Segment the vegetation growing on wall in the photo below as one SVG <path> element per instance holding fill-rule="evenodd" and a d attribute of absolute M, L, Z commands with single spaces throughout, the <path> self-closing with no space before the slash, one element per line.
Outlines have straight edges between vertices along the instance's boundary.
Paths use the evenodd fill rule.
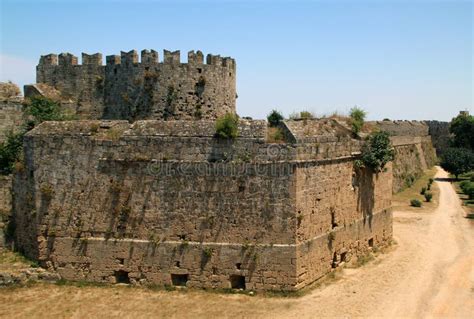
<path fill-rule="evenodd" d="M 350 111 L 350 122 L 353 134 L 358 134 L 361 130 L 364 124 L 365 118 L 367 113 L 363 110 L 357 107 L 353 107 Z"/>
<path fill-rule="evenodd" d="M 223 116 L 217 119 L 215 127 L 216 131 L 216 136 L 221 138 L 230 139 L 236 138 L 238 135 L 238 123 L 239 119 L 238 115 L 230 113 L 228 113 Z"/>
<path fill-rule="evenodd" d="M 268 116 L 267 115 L 267 120 L 269 124 L 270 127 L 275 127 L 279 125 L 284 119 L 284 117 L 281 113 L 276 110 L 272 110 Z"/>
<path fill-rule="evenodd" d="M 68 119 L 68 117 L 62 113 L 59 104 L 52 100 L 44 97 L 34 97 L 25 104 L 25 113 L 28 117 L 25 123 L 21 127 L 18 132 L 8 132 L 6 140 L 0 144 L 0 174 L 7 175 L 12 173 L 16 162 L 20 161 L 22 156 L 23 137 L 26 133 L 37 125 L 44 121 L 59 121 Z"/>
<path fill-rule="evenodd" d="M 356 165 L 371 168 L 375 173 L 382 171 L 385 167 L 386 164 L 394 159 L 394 151 L 390 141 L 389 134 L 383 130 L 379 132 L 373 132 L 368 138 L 362 149 L 361 159 L 356 162 Z"/>

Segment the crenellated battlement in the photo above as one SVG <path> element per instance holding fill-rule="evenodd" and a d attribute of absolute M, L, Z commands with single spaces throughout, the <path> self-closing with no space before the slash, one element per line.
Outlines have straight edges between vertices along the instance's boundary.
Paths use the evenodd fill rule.
<path fill-rule="evenodd" d="M 204 59 L 204 54 L 200 51 L 188 51 L 186 62 L 182 62 L 180 51 L 164 50 L 160 61 L 160 54 L 154 50 L 143 50 L 139 53 L 135 50 L 121 51 L 119 55 L 106 55 L 104 66 L 102 53 L 89 54 L 82 53 L 80 62 L 77 56 L 70 53 L 52 54 L 41 56 L 37 69 L 37 83 L 44 83 L 59 91 L 79 116 L 85 119 L 125 119 L 129 120 L 142 119 L 213 119 L 228 112 L 235 113 L 236 85 L 236 64 L 233 58 L 210 54 Z"/>
<path fill-rule="evenodd" d="M 114 65 L 153 64 L 190 64 L 194 65 L 199 64 L 204 64 L 216 66 L 221 66 L 226 68 L 235 69 L 235 60 L 230 57 L 222 57 L 219 55 L 208 54 L 204 62 L 204 54 L 200 51 L 189 51 L 187 55 L 187 61 L 182 63 L 179 50 L 173 51 L 163 50 L 163 60 L 160 61 L 158 52 L 154 50 L 145 50 L 141 50 L 140 59 L 137 50 L 132 50 L 127 52 L 121 51 L 120 55 L 110 55 L 106 56 L 106 65 Z M 38 66 L 42 66 L 91 65 L 103 66 L 103 55 L 99 53 L 92 54 L 82 53 L 82 64 L 79 63 L 78 57 L 70 53 L 62 53 L 60 54 L 50 54 L 41 56 Z"/>

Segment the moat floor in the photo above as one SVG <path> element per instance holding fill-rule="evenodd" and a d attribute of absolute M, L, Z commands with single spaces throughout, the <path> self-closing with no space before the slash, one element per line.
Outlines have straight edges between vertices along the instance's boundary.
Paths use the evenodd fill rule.
<path fill-rule="evenodd" d="M 457 195 L 448 181 L 436 181 L 440 190 L 439 207 L 432 212 L 394 211 L 394 233 L 397 244 L 392 251 L 357 269 L 345 269 L 338 275 L 339 279 L 329 285 L 324 285 L 296 298 L 270 297 L 209 293 L 196 291 L 180 292 L 155 291 L 137 288 L 117 287 L 91 287 L 59 286 L 51 284 L 38 284 L 31 287 L 1 289 L 0 294 L 0 317 L 5 318 L 197 318 L 299 318 L 334 317 L 421 318 L 437 317 L 450 318 L 469 318 L 474 312 L 474 220 L 465 218 Z M 437 178 L 446 178 L 447 174 L 439 169 Z"/>

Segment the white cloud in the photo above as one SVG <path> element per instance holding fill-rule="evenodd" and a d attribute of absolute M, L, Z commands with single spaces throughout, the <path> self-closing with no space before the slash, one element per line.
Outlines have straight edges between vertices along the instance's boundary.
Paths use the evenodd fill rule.
<path fill-rule="evenodd" d="M 0 81 L 11 81 L 16 84 L 23 90 L 23 85 L 27 84 L 36 83 L 36 62 L 22 58 L 17 57 L 3 54 L 0 54 Z"/>

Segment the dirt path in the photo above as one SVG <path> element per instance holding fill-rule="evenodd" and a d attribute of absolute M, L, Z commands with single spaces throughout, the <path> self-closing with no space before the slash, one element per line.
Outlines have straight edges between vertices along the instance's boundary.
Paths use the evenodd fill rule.
<path fill-rule="evenodd" d="M 440 191 L 439 209 L 431 213 L 403 212 L 394 212 L 394 235 L 398 245 L 394 251 L 359 269 L 344 269 L 340 280 L 330 285 L 315 290 L 300 298 L 272 298 L 192 292 L 185 293 L 169 292 L 156 292 L 133 288 L 63 287 L 51 285 L 37 286 L 0 292 L 0 317 L 16 318 L 49 317 L 82 318 L 100 317 L 141 318 L 157 317 L 188 318 L 305 318 L 333 317 L 343 318 L 362 317 L 385 318 L 468 318 L 474 314 L 474 221 L 465 219 L 457 195 L 448 181 L 437 181 Z M 447 174 L 439 169 L 437 178 L 446 178 Z"/>

